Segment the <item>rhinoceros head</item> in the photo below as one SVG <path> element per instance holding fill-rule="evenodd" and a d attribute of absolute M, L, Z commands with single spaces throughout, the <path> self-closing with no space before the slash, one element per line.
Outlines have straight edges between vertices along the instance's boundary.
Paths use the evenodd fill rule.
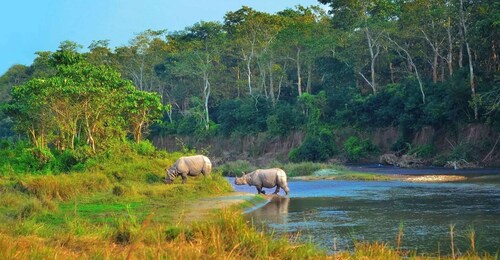
<path fill-rule="evenodd" d="M 235 180 L 235 184 L 238 185 L 243 185 L 247 184 L 247 181 L 246 174 L 247 173 L 243 172 L 242 171 L 243 175 L 242 177 L 236 177 Z"/>
<path fill-rule="evenodd" d="M 167 171 L 165 179 L 162 181 L 167 184 L 172 184 L 177 174 L 175 167 L 170 167 Z"/>

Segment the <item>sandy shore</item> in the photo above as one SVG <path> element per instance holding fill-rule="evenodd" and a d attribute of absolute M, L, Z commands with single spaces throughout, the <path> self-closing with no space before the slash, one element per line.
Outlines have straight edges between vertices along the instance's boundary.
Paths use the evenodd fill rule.
<path fill-rule="evenodd" d="M 463 181 L 467 179 L 465 176 L 455 175 L 432 175 L 414 176 L 410 176 L 406 175 L 400 180 L 411 182 L 452 182 Z"/>

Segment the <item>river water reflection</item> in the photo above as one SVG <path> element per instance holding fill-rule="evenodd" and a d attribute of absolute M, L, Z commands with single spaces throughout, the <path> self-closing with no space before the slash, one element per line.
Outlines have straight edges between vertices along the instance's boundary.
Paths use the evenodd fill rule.
<path fill-rule="evenodd" d="M 318 244 L 332 251 L 335 239 L 338 250 L 351 249 L 355 240 L 372 241 L 382 241 L 394 246 L 400 225 L 402 225 L 404 234 L 402 248 L 415 250 L 419 253 L 436 254 L 450 254 L 450 224 L 455 225 L 455 242 L 462 253 L 468 250 L 470 245 L 468 234 L 472 228 L 476 234 L 476 249 L 494 254 L 500 250 L 500 184 L 495 182 L 445 183 L 410 183 L 398 181 L 348 181 L 322 180 L 318 181 L 289 181 L 290 197 L 274 200 L 262 207 L 245 214 L 258 228 L 262 223 L 277 235 L 293 235 L 300 233 L 300 239 Z M 234 186 L 237 191 L 257 192 L 254 187 L 243 186 Z"/>

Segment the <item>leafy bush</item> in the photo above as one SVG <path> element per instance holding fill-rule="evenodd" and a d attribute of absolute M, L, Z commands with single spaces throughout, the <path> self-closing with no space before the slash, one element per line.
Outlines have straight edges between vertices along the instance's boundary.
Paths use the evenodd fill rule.
<path fill-rule="evenodd" d="M 362 140 L 359 138 L 355 136 L 350 136 L 344 143 L 344 151 L 350 161 L 358 161 L 360 158 L 365 156 L 372 152 L 376 149 L 374 145 L 370 143 L 369 139 Z"/>
<path fill-rule="evenodd" d="M 417 157 L 426 158 L 431 158 L 435 153 L 435 146 L 432 144 L 428 144 L 426 145 L 418 146 L 409 150 L 408 153 L 413 155 L 414 153 Z"/>
<path fill-rule="evenodd" d="M 336 150 L 333 140 L 333 136 L 331 132 L 326 129 L 322 129 L 317 135 L 308 135 L 300 146 L 291 150 L 288 155 L 289 159 L 293 162 L 310 161 L 318 162 L 319 161 L 325 161 L 335 154 Z"/>
<path fill-rule="evenodd" d="M 134 150 L 138 153 L 137 154 L 146 156 L 150 156 L 154 154 L 156 150 L 156 147 L 148 140 L 144 140 L 138 143 L 135 143 L 132 145 Z"/>
<path fill-rule="evenodd" d="M 286 172 L 289 177 L 298 176 L 305 176 L 310 175 L 317 171 L 321 169 L 327 169 L 331 167 L 327 164 L 322 163 L 306 162 L 303 162 L 299 163 L 289 163 L 282 166 L 284 171 Z"/>

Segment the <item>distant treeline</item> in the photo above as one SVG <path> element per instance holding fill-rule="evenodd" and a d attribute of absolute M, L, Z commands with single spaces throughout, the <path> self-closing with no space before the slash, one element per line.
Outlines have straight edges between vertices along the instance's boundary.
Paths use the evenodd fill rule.
<path fill-rule="evenodd" d="M 285 136 L 298 129 L 307 133 L 302 146 L 290 152 L 290 158 L 296 160 L 325 160 L 336 152 L 331 130 L 341 126 L 364 129 L 397 126 L 401 133 L 400 145 L 409 140 L 413 134 L 424 126 L 431 126 L 437 129 L 468 123 L 482 123 L 500 129 L 500 1 L 467 1 L 463 0 L 435 1 L 428 0 L 410 1 L 368 0 L 348 1 L 319 0 L 328 6 L 328 11 L 316 6 L 287 9 L 272 15 L 245 6 L 224 16 L 223 22 L 201 22 L 177 32 L 147 30 L 136 35 L 127 46 L 110 49 L 107 40 L 94 41 L 83 54 L 78 43 L 64 41 L 57 52 L 40 52 L 31 66 L 14 65 L 0 79 L 0 99 L 6 102 L 20 93 L 15 86 L 52 88 L 42 81 L 49 78 L 63 80 L 80 75 L 61 71 L 61 65 L 75 63 L 64 58 L 79 57 L 98 74 L 120 72 L 124 82 L 112 77 L 110 86 L 129 84 L 139 90 L 135 95 L 145 92 L 156 92 L 164 105 L 163 118 L 150 128 L 152 135 L 237 136 L 265 132 L 272 136 Z M 92 144 L 92 137 L 109 134 L 105 129 L 110 122 L 123 125 L 122 129 L 134 129 L 133 122 L 105 121 L 95 124 L 103 130 L 94 133 L 83 115 L 78 122 L 60 121 L 70 129 L 56 131 L 60 136 L 58 145 L 70 147 L 76 134 L 85 133 L 82 143 Z M 4 110 L 0 118 L 0 136 L 13 136 L 12 125 L 21 133 L 29 133 L 29 126 L 23 128 Z M 114 100 L 97 99 L 93 101 L 111 106 L 124 103 L 134 106 L 134 101 L 125 97 L 134 91 L 130 90 Z M 124 113 L 135 113 L 137 124 L 141 123 L 141 111 L 121 106 L 110 111 L 121 113 L 119 119 L 128 118 Z M 48 95 L 55 111 L 60 93 L 56 91 Z M 127 132 L 139 141 L 145 129 Z M 75 80 L 82 87 L 88 87 L 85 76 Z M 156 116 L 150 116 L 143 125 L 153 122 Z M 78 104 L 84 107 L 86 101 L 77 98 Z M 74 92 L 64 92 L 65 97 L 71 98 Z M 161 108 L 154 104 L 150 108 L 156 111 Z M 106 86 L 98 91 L 112 91 Z M 368 150 L 371 145 L 359 143 Z M 84 114 L 92 111 L 79 109 Z"/>

